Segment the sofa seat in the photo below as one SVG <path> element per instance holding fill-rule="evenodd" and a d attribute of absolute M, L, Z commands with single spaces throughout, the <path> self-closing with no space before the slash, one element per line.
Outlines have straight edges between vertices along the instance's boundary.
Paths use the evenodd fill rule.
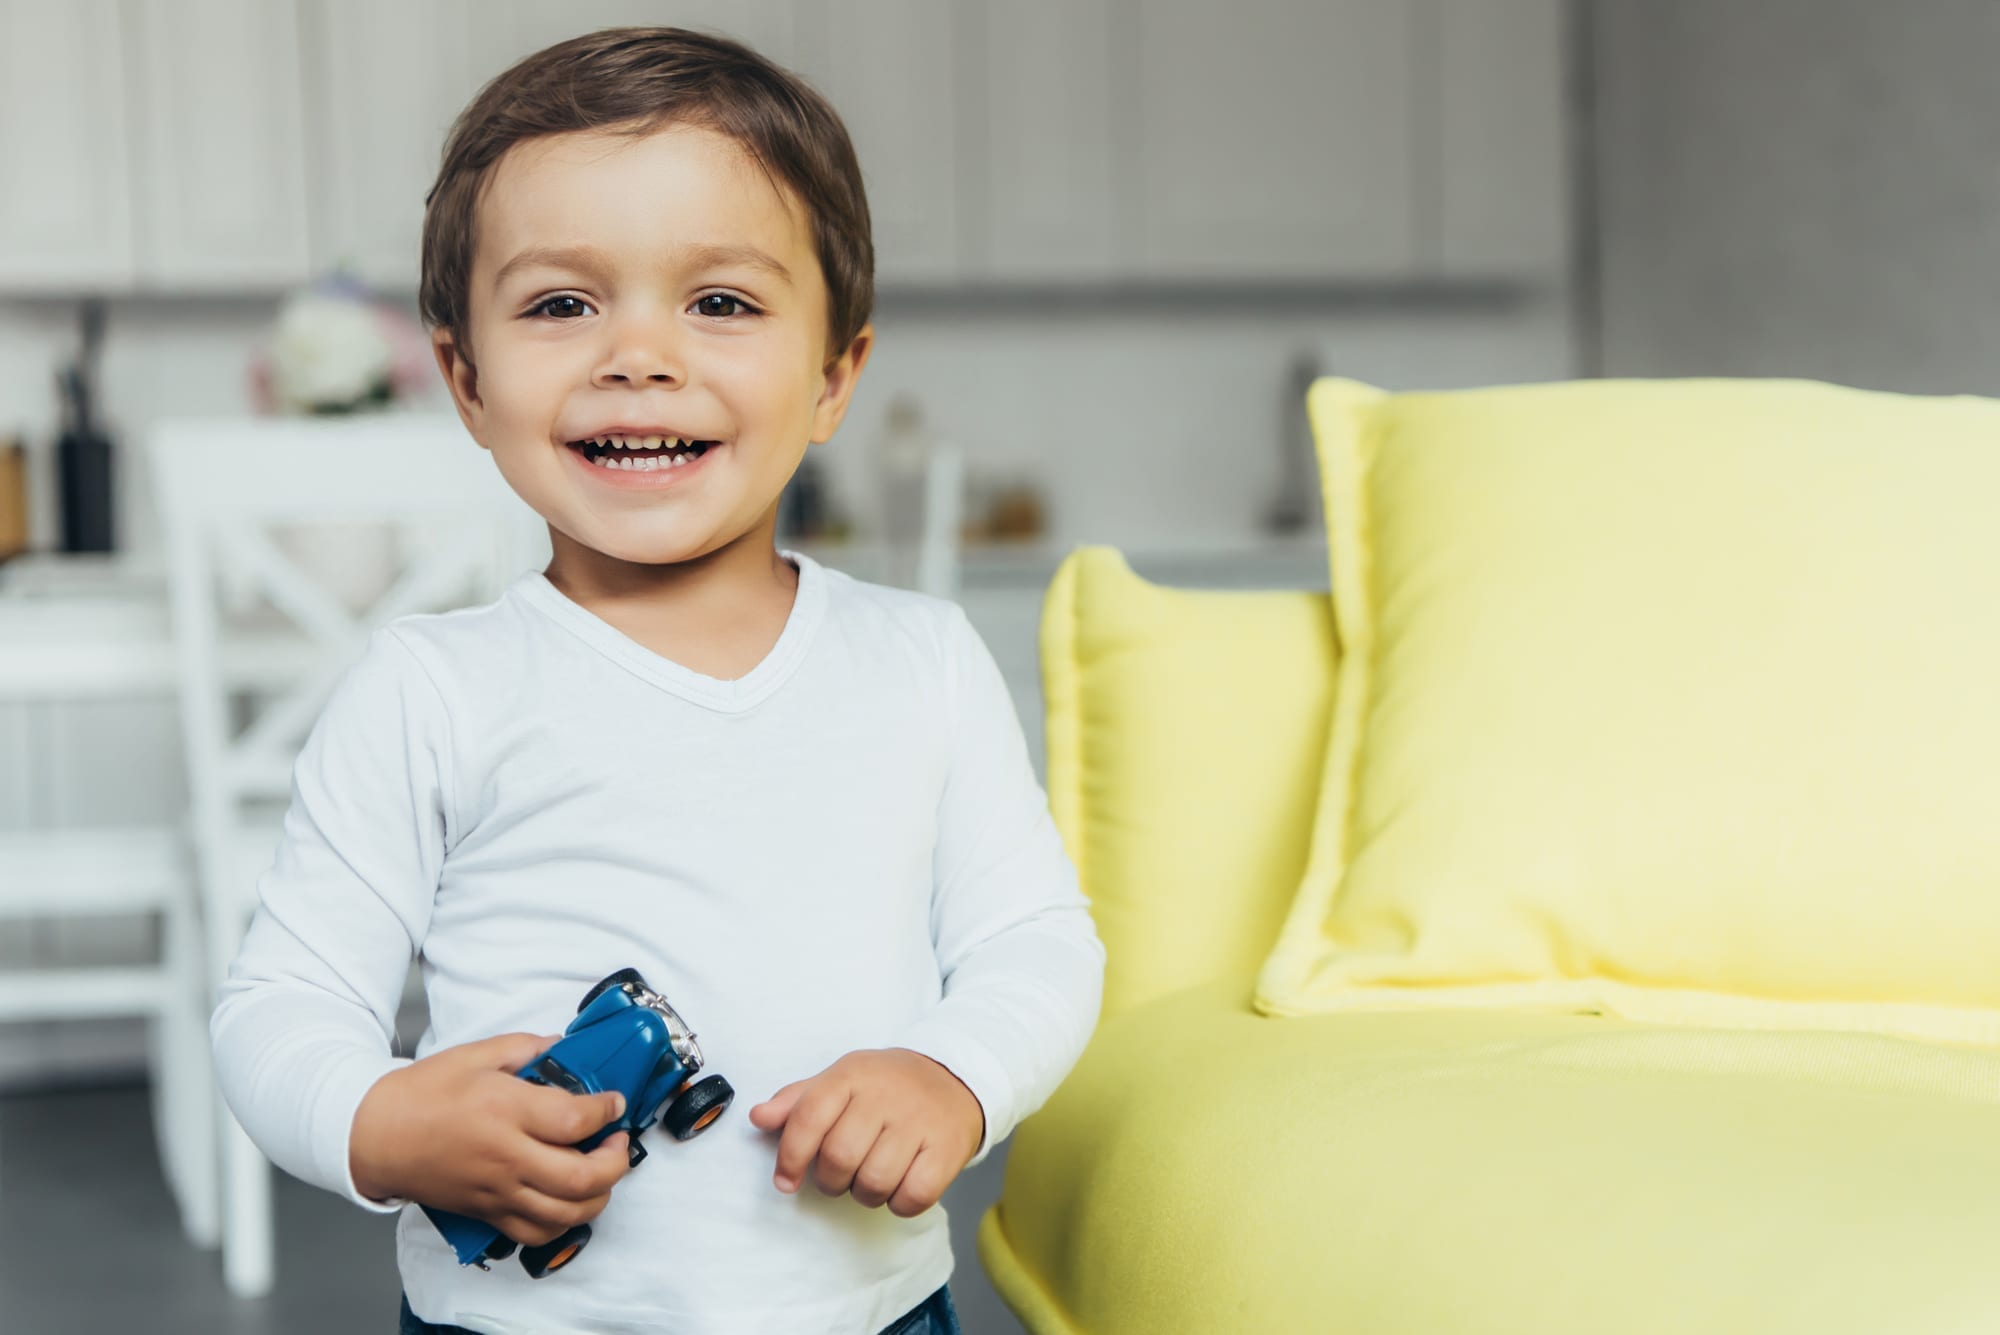
<path fill-rule="evenodd" d="M 1065 1086 L 1016 1132 L 1002 1197 L 980 1228 L 981 1261 L 1036 1335 L 1156 1335 L 1160 1331 L 1586 1335 L 1740 1331 L 1765 1335 L 1992 1331 L 2000 1292 L 2000 1053 L 1861 1035 L 1649 1028 L 1596 1016 L 1490 1011 L 1344 1013 L 1278 1020 L 1255 1015 L 1241 980 L 1182 990 L 1107 1019 Z"/>

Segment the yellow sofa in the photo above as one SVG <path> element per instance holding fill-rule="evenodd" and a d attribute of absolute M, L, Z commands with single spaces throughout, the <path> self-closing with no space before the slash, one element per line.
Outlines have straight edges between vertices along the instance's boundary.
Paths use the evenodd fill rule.
<path fill-rule="evenodd" d="M 1603 1016 L 1484 1009 L 1262 1017 L 1251 1008 L 1252 987 L 1300 883 L 1319 786 L 1336 667 L 1326 594 L 1181 592 L 1144 582 L 1110 549 L 1084 549 L 1067 560 L 1050 590 L 1042 625 L 1050 798 L 1108 948 L 1104 1018 L 1070 1080 L 1014 1135 L 1001 1198 L 981 1222 L 980 1258 L 999 1291 L 1035 1335 L 1161 1335 L 1166 1332 L 1471 1333 L 1896 1332 L 2000 1331 L 2000 1060 L 1986 1050 L 1851 1033 L 1727 1031 L 1629 1023 Z"/>

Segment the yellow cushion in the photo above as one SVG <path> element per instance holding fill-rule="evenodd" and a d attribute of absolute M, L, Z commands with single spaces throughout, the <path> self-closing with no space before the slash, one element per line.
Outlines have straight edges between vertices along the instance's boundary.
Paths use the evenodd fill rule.
<path fill-rule="evenodd" d="M 1600 382 L 1392 396 L 1350 382 L 1324 381 L 1309 398 L 1321 455 L 1342 661 L 1318 819 L 1303 885 L 1261 976 L 1258 1005 L 1274 1014 L 1417 1004 L 1597 1008 L 1664 1023 L 1845 1027 L 1977 1042 L 2000 1042 L 2000 461 L 2000 401 L 1877 394 L 1803 382 Z"/>
<path fill-rule="evenodd" d="M 1268 951 L 1303 868 L 1330 707 L 1335 659 L 1326 594 L 1189 592 L 1160 587 L 1136 576 L 1115 549 L 1083 547 L 1064 561 L 1045 600 L 1041 637 L 1051 805 L 1107 950 L 1103 1016 L 1218 976 L 1250 981 Z"/>
<path fill-rule="evenodd" d="M 2000 1327 L 2000 1274 L 1991 1247 L 2000 1223 L 2000 1055 L 1856 1034 L 1680 1030 L 1566 1015 L 1502 1011 L 1331 1014 L 1279 1022 L 1252 1013 L 1238 984 L 1219 983 L 1159 1000 L 1107 1022 L 1057 1095 L 1015 1133 L 1000 1204 L 983 1220 L 979 1255 L 1000 1291 L 1036 1335 L 1159 1335 L 1163 1332 L 1365 1332 L 1369 1335 L 1644 1335 L 1710 1331 L 1789 1335 L 1984 1331 Z"/>

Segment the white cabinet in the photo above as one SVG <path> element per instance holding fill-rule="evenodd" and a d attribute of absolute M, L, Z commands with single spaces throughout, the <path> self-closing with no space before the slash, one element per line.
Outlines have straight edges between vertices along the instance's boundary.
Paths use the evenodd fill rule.
<path fill-rule="evenodd" d="M 131 200 L 125 53 L 116 0 L 79 0 L 56 6 L 41 0 L 0 0 L 0 145 L 0 289 L 19 291 L 130 285 L 137 275 Z"/>
<path fill-rule="evenodd" d="M 450 124 L 483 84 L 521 58 L 565 39 L 607 27 L 672 24 L 736 37 L 783 61 L 796 46 L 796 0 L 685 0 L 666 12 L 653 0 L 576 0 L 559 6 L 531 0 L 432 0 L 415 7 L 402 0 L 308 0 L 306 27 L 312 42 L 316 95 L 310 98 L 314 159 L 323 164 L 318 205 L 327 225 L 315 239 L 316 268 L 345 263 L 366 281 L 385 289 L 414 290 L 420 279 L 421 233 L 425 197 L 435 179 Z"/>
<path fill-rule="evenodd" d="M 960 233 L 960 174 L 964 166 L 957 139 L 960 102 L 955 74 L 955 5 L 929 0 L 802 0 L 802 13 L 813 25 L 810 39 L 792 66 L 825 94 L 839 112 L 854 143 L 868 193 L 878 281 L 941 284 L 962 276 L 964 245 Z"/>
<path fill-rule="evenodd" d="M 310 272 L 297 15 L 292 0 L 79 0 L 61 5 L 0 0 L 0 288 L 7 290 L 231 290 L 295 282 Z"/>
<path fill-rule="evenodd" d="M 1351 279 L 1413 277 L 1419 261 L 1415 191 L 1416 122 L 1412 92 L 1418 7 L 1402 0 L 1233 0 L 1230 4 L 1125 2 L 1118 12 L 1119 52 L 1132 86 L 1133 185 L 1137 203 L 1126 264 L 1134 275 L 1175 281 L 1249 277 Z"/>
<path fill-rule="evenodd" d="M 971 254 L 975 277 L 1030 282 L 1093 280 L 1159 285 L 1211 281 L 1556 280 L 1566 269 L 1568 218 L 1563 0 L 1236 0 L 1228 6 L 1159 0 L 1018 0 L 1004 8 L 963 0 L 969 44 Z"/>
<path fill-rule="evenodd" d="M 725 35 L 746 43 L 781 64 L 790 64 L 797 49 L 798 11 L 804 0 L 676 0 L 668 5 L 655 0 L 567 0 L 559 5 L 544 0 L 480 0 L 469 35 L 477 78 L 482 83 L 521 58 L 565 39 L 609 27 L 668 25 Z"/>
<path fill-rule="evenodd" d="M 310 140 L 314 159 L 321 163 L 313 209 L 322 224 L 313 238 L 315 270 L 344 266 L 369 283 L 389 289 L 413 289 L 417 285 L 425 197 L 434 180 L 448 127 L 474 91 L 470 0 L 428 0 L 417 6 L 402 0 L 309 0 L 302 17 L 310 55 Z"/>
<path fill-rule="evenodd" d="M 1117 268 L 1121 237 L 1136 211 L 1119 171 L 1137 142 L 1136 131 L 1114 139 L 1113 0 L 1018 0 L 1003 8 L 969 1 L 962 7 L 973 127 L 968 164 L 969 262 L 980 276 L 1000 280 L 1103 279 Z"/>
<path fill-rule="evenodd" d="M 415 289 L 423 205 L 450 121 L 483 83 L 526 54 L 596 28 L 669 22 L 737 37 L 812 81 L 839 110 L 855 143 L 869 194 L 880 282 L 887 288 L 1082 282 L 1126 286 L 1298 282 L 1561 281 L 1570 240 L 1563 0 L 710 0 L 425 0 L 73 0 L 0 0 L 0 290 L 272 290 L 344 263 L 384 290 Z"/>
<path fill-rule="evenodd" d="M 259 287 L 300 281 L 310 274 L 300 43 L 294 0 L 128 0 L 125 30 L 137 53 L 140 253 L 145 285 L 174 290 Z"/>
<path fill-rule="evenodd" d="M 1427 0 L 1439 8 L 1428 33 L 1419 85 L 1425 103 L 1436 108 L 1434 249 L 1425 255 L 1425 270 L 1443 277 L 1504 278 L 1560 276 L 1566 269 L 1570 226 L 1566 39 L 1562 0 Z"/>

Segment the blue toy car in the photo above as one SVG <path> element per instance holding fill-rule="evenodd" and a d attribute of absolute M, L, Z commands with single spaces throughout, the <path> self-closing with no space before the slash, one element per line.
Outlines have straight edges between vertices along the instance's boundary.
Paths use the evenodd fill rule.
<path fill-rule="evenodd" d="M 620 1091 L 625 1097 L 625 1114 L 574 1147 L 587 1153 L 620 1129 L 630 1133 L 630 1164 L 636 1166 L 647 1154 L 638 1136 L 657 1119 L 676 1139 L 686 1141 L 713 1124 L 733 1099 L 733 1089 L 720 1074 L 696 1079 L 704 1062 L 694 1034 L 666 999 L 651 989 L 637 970 L 626 968 L 603 979 L 588 992 L 560 1041 L 517 1073 L 524 1079 L 581 1094 Z M 487 1261 L 505 1259 L 517 1245 L 488 1222 L 425 1206 L 425 1212 L 454 1249 L 460 1263 L 488 1269 Z M 521 1249 L 521 1263 L 531 1277 L 540 1278 L 570 1263 L 590 1240 L 590 1226 L 583 1223 L 547 1243 Z"/>

